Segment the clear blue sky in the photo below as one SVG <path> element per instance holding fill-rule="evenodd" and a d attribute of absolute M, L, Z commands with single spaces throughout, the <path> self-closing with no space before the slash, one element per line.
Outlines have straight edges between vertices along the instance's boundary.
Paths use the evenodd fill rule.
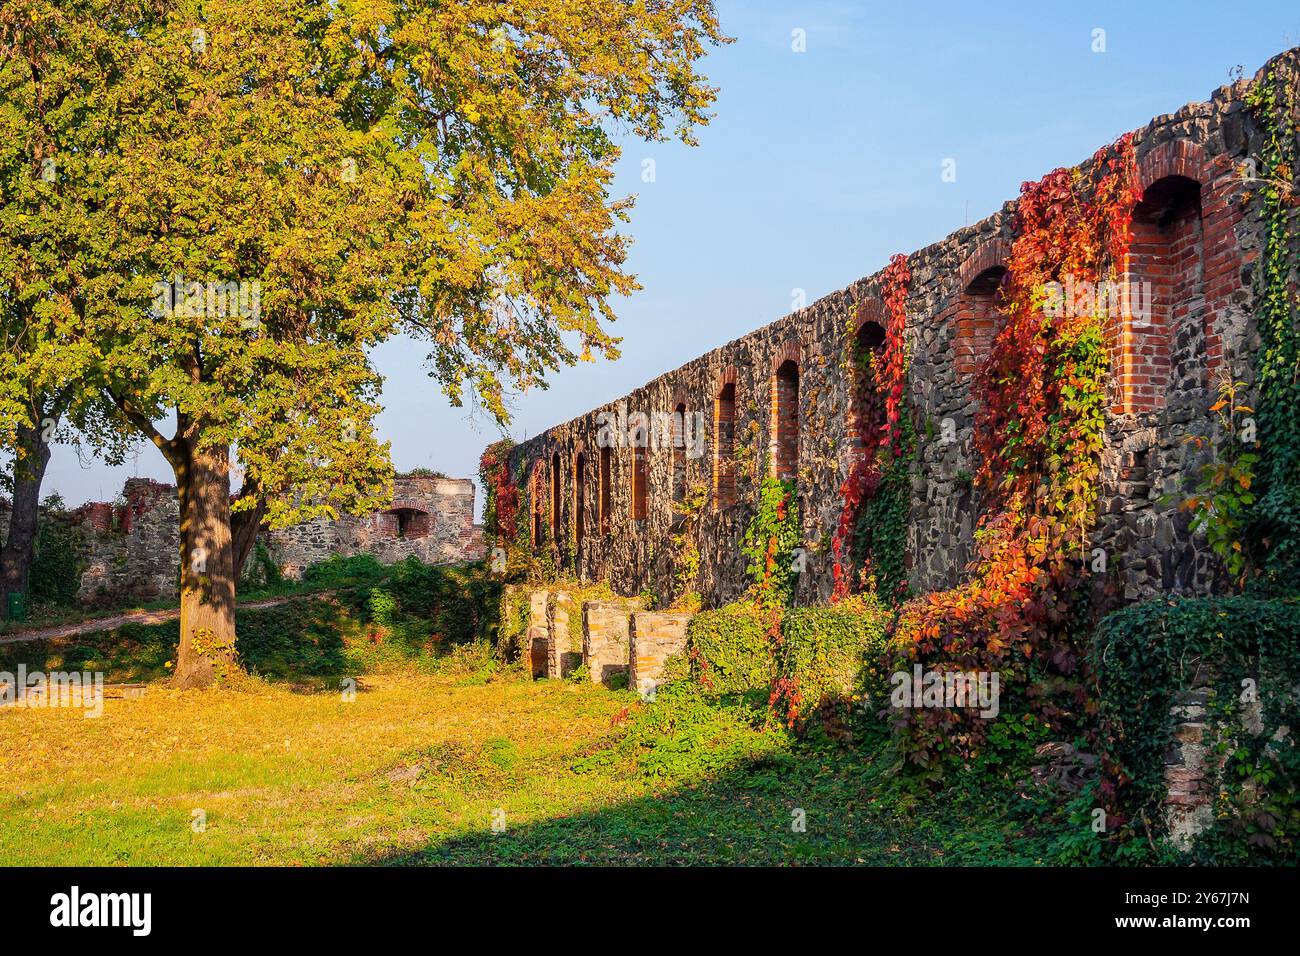
<path fill-rule="evenodd" d="M 624 354 L 620 361 L 581 365 L 555 376 L 550 388 L 518 398 L 511 436 L 520 439 L 619 396 L 661 373 L 789 312 L 793 288 L 805 289 L 810 302 L 882 267 L 892 253 L 913 251 L 997 210 L 1028 179 L 1081 160 L 1115 137 L 1189 101 L 1205 99 L 1239 63 L 1250 76 L 1269 56 L 1300 43 L 1300 2 L 1265 0 L 1247 6 L 1204 2 L 1046 3 L 802 2 L 720 0 L 723 27 L 737 42 L 711 54 L 706 71 L 720 91 L 714 122 L 702 131 L 698 148 L 626 142 L 615 192 L 639 197 L 628 231 L 635 240 L 629 262 L 644 291 L 617 304 Z M 398 468 L 426 467 L 473 478 L 482 447 L 500 435 L 491 423 L 450 407 L 421 370 L 422 351 L 408 342 L 391 342 L 375 354 L 387 381 L 379 426 Z M 171 481 L 171 471 L 153 446 L 141 445 L 137 460 L 116 469 L 80 466 L 70 449 L 56 447 L 44 491 L 61 493 L 69 504 L 112 499 L 132 473 Z M 805 30 L 807 52 L 792 51 L 792 30 Z M 642 163 L 655 159 L 656 182 L 642 182 Z M 942 163 L 956 160 L 956 182 L 941 180 Z M 1091 52 L 1096 28 L 1105 30 L 1105 53 Z"/>

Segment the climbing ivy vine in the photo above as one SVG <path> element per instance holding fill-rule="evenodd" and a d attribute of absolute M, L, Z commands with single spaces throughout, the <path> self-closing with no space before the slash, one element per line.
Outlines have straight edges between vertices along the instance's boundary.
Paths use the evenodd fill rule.
<path fill-rule="evenodd" d="M 904 556 L 906 523 L 909 495 L 907 476 L 914 446 L 911 424 L 903 414 L 908 363 L 904 334 L 906 326 L 906 296 L 912 278 L 906 255 L 894 255 L 882 275 L 881 286 L 886 322 L 884 342 L 879 350 L 861 354 L 852 320 L 846 329 L 848 371 L 857 408 L 861 452 L 840 489 L 843 507 L 832 541 L 834 601 L 843 600 L 854 588 L 848 557 L 859 563 L 858 585 L 872 585 L 877 594 L 889 602 L 899 599 L 905 586 Z"/>
<path fill-rule="evenodd" d="M 976 478 L 984 508 L 977 531 L 978 559 L 969 584 L 912 601 L 904 607 L 896 631 L 902 665 L 921 664 L 927 669 L 998 672 L 1003 689 L 1023 696 L 1040 718 L 1055 726 L 1077 712 L 1084 694 L 1077 678 L 1079 651 L 1073 638 L 1084 554 L 1095 508 L 1105 413 L 1105 385 L 1108 362 L 1101 305 L 1078 314 L 1045 308 L 1047 284 L 1064 276 L 1092 282 L 1115 275 L 1130 245 L 1130 213 L 1139 196 L 1131 134 L 1095 154 L 1085 170 L 1058 169 L 1039 181 L 1022 185 L 1003 295 L 1004 322 L 976 379 L 981 401 L 975 429 L 975 453 L 982 465 Z M 906 756 L 916 765 L 934 769 L 945 756 L 970 754 L 981 746 L 986 723 L 957 708 L 899 709 L 894 715 L 896 735 Z"/>
<path fill-rule="evenodd" d="M 1297 328 L 1297 298 L 1294 273 L 1297 255 L 1290 223 L 1299 200 L 1296 189 L 1297 157 L 1296 129 L 1297 97 L 1295 76 L 1271 66 L 1251 87 L 1246 101 L 1264 132 L 1256 169 L 1264 223 L 1264 240 L 1256 276 L 1256 317 L 1260 340 L 1258 364 L 1258 439 L 1263 452 L 1258 472 L 1261 494 L 1253 512 L 1254 540 L 1264 543 L 1263 574 L 1255 587 L 1263 591 L 1293 590 L 1300 575 L 1300 432 L 1295 425 L 1296 410 L 1300 408 L 1300 332 Z"/>

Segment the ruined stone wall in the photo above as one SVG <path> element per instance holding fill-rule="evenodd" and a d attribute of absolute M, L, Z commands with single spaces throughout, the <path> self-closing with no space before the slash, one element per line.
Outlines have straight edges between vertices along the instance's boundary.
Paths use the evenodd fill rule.
<path fill-rule="evenodd" d="M 83 530 L 86 565 L 76 599 L 83 604 L 97 604 L 124 599 L 150 601 L 177 596 L 180 557 L 179 508 L 174 487 L 145 479 L 127 479 L 120 503 L 87 503 L 72 513 Z"/>
<path fill-rule="evenodd" d="M 481 526 L 473 524 L 475 487 L 469 479 L 397 478 L 392 506 L 388 510 L 361 517 L 346 516 L 336 521 L 321 519 L 277 531 L 262 530 L 259 537 L 284 575 L 296 579 L 307 568 L 334 555 L 371 554 L 385 564 L 413 556 L 429 564 L 480 560 L 485 552 Z M 178 589 L 179 535 L 179 508 L 174 487 L 144 479 L 128 479 L 119 503 L 86 503 L 71 515 L 84 531 L 85 567 L 78 593 L 79 603 L 96 604 L 124 600 L 153 600 L 175 597 Z"/>
<path fill-rule="evenodd" d="M 344 516 L 337 520 L 319 519 L 285 529 L 265 532 L 262 538 L 276 564 L 287 577 L 300 577 L 304 569 L 335 555 L 371 554 L 385 564 L 414 556 L 426 563 L 435 564 L 481 559 L 486 554 L 481 527 L 474 524 L 474 483 L 467 479 L 427 478 L 401 478 L 395 482 L 393 503 L 388 510 L 364 516 Z"/>
<path fill-rule="evenodd" d="M 794 468 L 808 563 L 796 589 L 797 603 L 825 601 L 832 588 L 831 538 L 843 505 L 838 491 L 855 458 L 845 346 L 866 322 L 884 323 L 878 272 L 659 377 L 626 396 L 525 441 L 512 451 L 511 470 L 521 479 L 520 525 L 534 550 L 589 579 L 605 579 L 624 596 L 650 588 L 661 597 L 674 596 L 676 508 L 684 484 L 709 488 L 696 535 L 702 565 L 696 587 L 709 607 L 735 599 L 746 586 L 740 538 L 755 509 L 763 468 Z M 1251 269 L 1262 241 L 1252 197 L 1239 169 L 1262 135 L 1242 102 L 1247 85 L 1243 80 L 1142 128 L 1134 138 L 1143 201 L 1135 211 L 1134 243 L 1125 277 L 1155 290 L 1148 316 L 1116 315 L 1108 331 L 1112 370 L 1098 513 L 1091 543 L 1106 565 L 1094 578 L 1103 602 L 1131 601 L 1162 593 L 1204 594 L 1214 590 L 1218 569 L 1204 541 L 1190 534 L 1188 515 L 1177 508 L 1199 463 L 1185 437 L 1212 432 L 1214 381 L 1222 373 L 1250 384 L 1256 347 Z M 962 582 L 971 559 L 979 505 L 973 486 L 972 432 L 979 401 L 973 383 L 996 330 L 997 312 L 990 302 L 1014 240 L 1014 201 L 995 214 L 909 256 L 906 338 L 910 356 L 907 391 L 918 435 L 907 538 L 910 585 L 922 593 Z M 633 415 L 666 415 L 681 407 L 704 416 L 703 455 L 674 453 L 670 442 L 652 440 L 642 460 L 621 438 L 640 423 Z M 797 439 L 779 432 L 790 362 L 797 366 Z M 1273 61 L 1294 70 L 1298 50 Z M 644 467 L 645 498 L 633 495 Z"/>

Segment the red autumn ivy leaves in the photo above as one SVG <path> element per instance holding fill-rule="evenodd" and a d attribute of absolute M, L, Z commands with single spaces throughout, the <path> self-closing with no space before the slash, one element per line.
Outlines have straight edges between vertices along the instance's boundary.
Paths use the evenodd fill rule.
<path fill-rule="evenodd" d="M 884 344 L 878 354 L 864 357 L 857 355 L 856 329 L 847 329 L 854 398 L 857 404 L 861 452 L 840 489 L 843 505 L 832 543 L 834 586 L 832 600 L 837 602 L 848 596 L 850 589 L 849 576 L 845 568 L 844 551 L 861 505 L 876 494 L 882 478 L 880 458 L 882 454 L 902 455 L 899 419 L 906 384 L 907 360 L 904 336 L 906 324 L 906 298 L 912 277 L 906 255 L 895 254 L 883 272 L 881 286 L 886 323 Z"/>
<path fill-rule="evenodd" d="M 1024 183 L 1016 210 L 1015 236 L 1001 293 L 1003 324 L 975 381 L 980 403 L 974 437 L 982 515 L 977 536 L 979 552 L 969 584 L 906 604 L 896 629 L 902 664 L 920 663 L 929 669 L 1000 672 L 1002 687 L 1022 687 L 1027 704 L 1050 725 L 1058 722 L 1079 702 L 1081 691 L 1073 678 L 1078 656 L 1069 632 L 1072 594 L 1081 580 L 1088 533 L 1095 510 L 1108 364 L 1103 316 L 1096 314 L 1047 314 L 1043 307 L 1046 284 L 1057 280 L 1092 281 L 1124 271 L 1133 206 L 1139 198 L 1131 134 L 1096 154 L 1086 171 L 1058 169 L 1035 183 Z M 968 754 L 980 746 L 988 723 L 961 709 L 901 710 L 894 719 L 905 753 L 918 766 L 932 767 L 943 753 Z"/>

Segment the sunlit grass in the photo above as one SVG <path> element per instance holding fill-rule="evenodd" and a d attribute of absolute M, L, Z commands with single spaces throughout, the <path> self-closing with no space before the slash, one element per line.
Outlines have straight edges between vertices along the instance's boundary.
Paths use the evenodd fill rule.
<path fill-rule="evenodd" d="M 569 681 L 530 681 L 508 672 L 448 667 L 444 673 L 410 672 L 364 676 L 351 703 L 328 682 L 311 691 L 249 680 L 240 688 L 184 693 L 153 683 L 141 700 L 107 700 L 103 717 L 89 720 L 73 709 L 0 709 L 0 864 L 159 865 L 406 863 L 848 863 L 1039 862 L 1042 847 L 997 813 L 979 819 L 962 807 L 904 808 L 882 785 L 882 769 L 867 750 L 807 745 L 705 705 L 689 703 L 626 734 L 646 706 L 633 695 Z M 196 832 L 195 811 L 202 811 L 207 825 Z M 797 810 L 807 819 L 803 830 L 792 824 Z"/>

